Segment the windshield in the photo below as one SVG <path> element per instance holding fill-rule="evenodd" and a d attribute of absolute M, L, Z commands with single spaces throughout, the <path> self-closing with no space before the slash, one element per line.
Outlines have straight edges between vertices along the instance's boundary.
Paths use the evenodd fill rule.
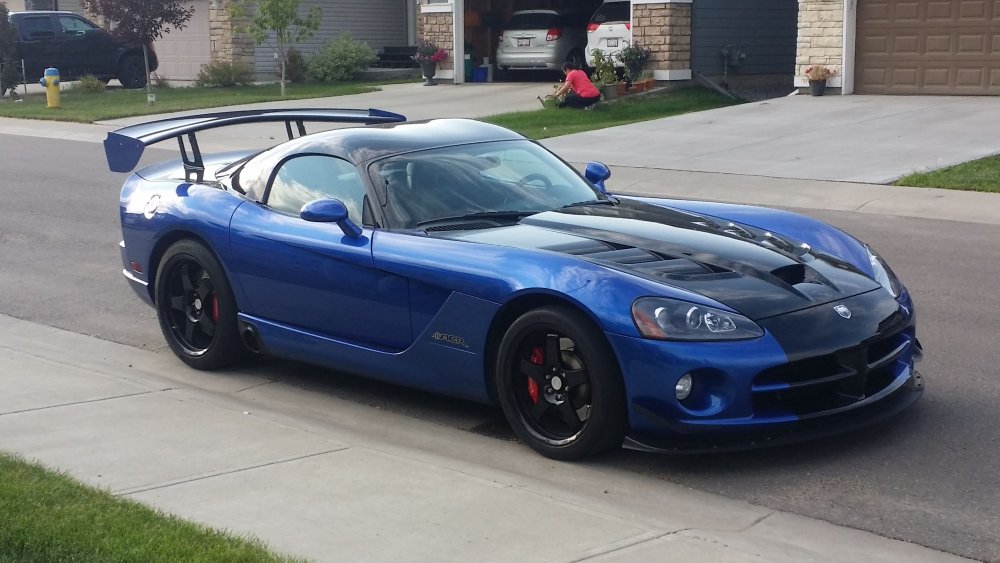
<path fill-rule="evenodd" d="M 498 212 L 507 212 L 512 217 L 556 209 L 570 204 L 608 199 L 572 168 L 543 148 L 529 141 L 518 140 L 446 147 L 390 157 L 373 163 L 369 170 L 390 227 L 399 228 L 414 228 L 447 219 L 458 221 L 485 214 L 499 216 Z"/>

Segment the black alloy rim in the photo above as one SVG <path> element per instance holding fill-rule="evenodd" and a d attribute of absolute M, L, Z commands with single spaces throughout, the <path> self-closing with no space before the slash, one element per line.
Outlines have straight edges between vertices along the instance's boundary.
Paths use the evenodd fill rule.
<path fill-rule="evenodd" d="M 209 349 L 217 332 L 219 313 L 219 301 L 208 272 L 195 260 L 182 260 L 172 265 L 166 277 L 164 312 L 174 339 L 191 355 L 201 355 Z"/>
<path fill-rule="evenodd" d="M 516 349 L 515 364 L 511 369 L 513 373 L 511 389 L 514 401 L 528 431 L 536 437 L 554 445 L 562 445 L 572 442 L 584 431 L 589 421 L 592 401 L 591 392 L 591 379 L 588 369 L 576 351 L 576 345 L 572 340 L 555 332 L 539 330 L 527 335 Z"/>

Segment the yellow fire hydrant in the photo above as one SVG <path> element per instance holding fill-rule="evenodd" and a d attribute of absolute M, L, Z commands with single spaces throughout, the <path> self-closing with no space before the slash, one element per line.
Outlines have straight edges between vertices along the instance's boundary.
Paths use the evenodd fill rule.
<path fill-rule="evenodd" d="M 60 108 L 60 87 L 59 89 L 60 79 L 58 69 L 50 67 L 45 69 L 44 75 L 40 80 L 40 85 L 46 88 L 46 92 L 47 108 Z"/>

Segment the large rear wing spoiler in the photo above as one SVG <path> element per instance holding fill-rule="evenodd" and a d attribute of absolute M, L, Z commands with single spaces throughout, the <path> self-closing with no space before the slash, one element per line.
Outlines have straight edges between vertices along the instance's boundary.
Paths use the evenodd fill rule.
<path fill-rule="evenodd" d="M 304 122 L 327 122 L 372 124 L 402 122 L 407 119 L 402 115 L 375 109 L 362 110 L 313 108 L 309 109 L 264 109 L 209 113 L 158 120 L 126 127 L 108 133 L 104 146 L 108 164 L 112 172 L 130 172 L 137 166 L 146 146 L 166 140 L 177 138 L 185 170 L 188 175 L 200 175 L 204 170 L 204 164 L 195 134 L 200 131 L 235 125 L 262 122 L 284 122 L 288 138 L 294 139 L 296 131 L 300 137 L 306 134 Z M 187 137 L 189 147 L 184 144 Z"/>

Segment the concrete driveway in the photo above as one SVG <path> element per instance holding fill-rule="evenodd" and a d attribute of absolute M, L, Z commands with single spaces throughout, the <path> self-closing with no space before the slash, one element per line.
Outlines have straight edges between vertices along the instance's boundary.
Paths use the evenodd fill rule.
<path fill-rule="evenodd" d="M 884 184 L 915 171 L 935 169 L 1000 152 L 1000 97 L 954 97 L 844 96 L 812 97 L 799 95 L 640 123 L 545 140 L 545 145 L 574 163 L 598 159 L 614 167 L 718 173 L 781 178 Z"/>

